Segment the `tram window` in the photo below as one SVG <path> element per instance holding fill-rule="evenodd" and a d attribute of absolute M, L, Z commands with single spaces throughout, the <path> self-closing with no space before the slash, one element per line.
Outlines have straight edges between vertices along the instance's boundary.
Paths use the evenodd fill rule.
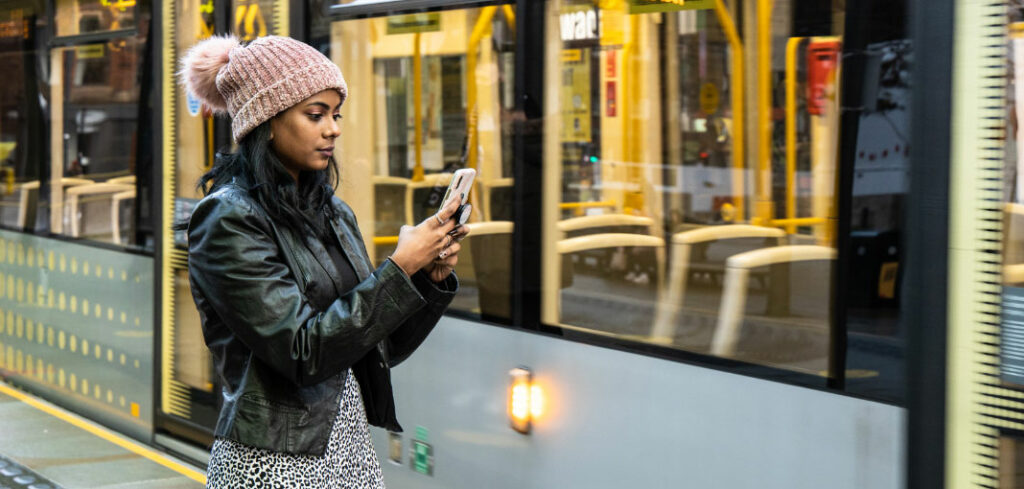
<path fill-rule="evenodd" d="M 40 46 L 41 19 L 43 13 L 25 6 L 16 8 L 0 7 L 0 72 L 4 73 L 6 82 L 0 85 L 0 225 L 21 230 L 36 230 L 36 203 L 42 162 L 45 154 L 46 119 L 40 101 L 46 84 L 38 64 L 45 52 Z"/>
<path fill-rule="evenodd" d="M 134 29 L 136 25 L 136 0 L 56 0 L 56 30 L 58 36 L 68 36 L 126 29 Z"/>
<path fill-rule="evenodd" d="M 149 141 L 142 132 L 151 126 L 140 103 L 142 90 L 152 90 L 152 84 L 143 74 L 142 66 L 147 47 L 149 15 L 145 9 L 137 8 L 133 0 L 61 0 L 56 3 L 57 32 L 61 36 L 65 36 L 132 29 L 128 34 L 120 33 L 107 40 L 97 40 L 93 37 L 71 45 L 55 47 L 49 51 L 49 137 L 50 159 L 49 180 L 39 204 L 39 214 L 48 216 L 50 232 L 81 239 L 132 247 L 150 247 L 153 243 L 147 237 L 148 226 L 137 202 L 148 194 L 148 181 L 136 177 L 148 173 L 151 160 L 148 156 Z M 144 18 L 135 18 L 142 11 Z"/>
<path fill-rule="evenodd" d="M 470 219 L 471 235 L 465 240 L 456 271 L 462 285 L 451 309 L 505 323 L 510 317 L 511 252 L 513 227 L 511 221 L 512 158 L 510 118 L 515 45 L 514 10 L 510 5 L 488 7 L 333 22 L 328 43 L 331 57 L 341 68 L 348 82 L 349 96 L 342 110 L 344 117 L 338 159 L 341 172 L 340 197 L 355 209 L 371 256 L 379 262 L 392 253 L 400 225 L 417 223 L 434 212 L 451 172 L 462 167 L 474 167 L 478 173 L 471 199 L 475 211 Z"/>
<path fill-rule="evenodd" d="M 544 186 L 542 318 L 549 325 L 711 355 L 800 372 L 824 380 L 829 368 L 835 260 L 837 151 L 839 138 L 838 71 L 842 24 L 825 15 L 809 28 L 798 1 L 778 0 L 770 11 L 771 47 L 747 53 L 762 44 L 743 37 L 757 35 L 756 27 L 737 25 L 734 12 L 710 2 L 684 6 L 669 2 L 558 0 L 547 3 Z M 900 205 L 906 167 L 906 104 L 900 105 L 909 92 L 897 82 L 883 86 L 898 107 L 875 115 L 890 118 L 895 126 L 870 125 L 871 132 L 861 129 L 866 144 L 880 144 L 878 156 L 888 187 L 864 181 L 858 189 L 867 197 L 857 200 L 871 217 L 853 228 L 873 259 L 862 281 L 865 306 L 885 302 L 882 324 L 865 336 L 894 338 L 898 309 L 894 309 Z M 903 60 L 907 45 L 895 41 L 875 47 Z M 745 16 L 759 12 L 744 2 L 734 2 Z M 892 272 L 879 286 L 879 267 Z M 844 9 L 838 1 L 833 13 L 840 19 Z"/>

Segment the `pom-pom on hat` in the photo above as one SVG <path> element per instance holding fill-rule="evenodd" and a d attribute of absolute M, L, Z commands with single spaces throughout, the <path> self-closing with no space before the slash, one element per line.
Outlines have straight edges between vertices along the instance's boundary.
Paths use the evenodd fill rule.
<path fill-rule="evenodd" d="M 230 36 L 214 36 L 198 43 L 183 57 L 180 78 L 186 89 L 216 113 L 227 113 L 232 119 L 232 135 L 236 143 L 257 126 L 308 97 L 327 89 L 337 89 L 343 103 L 347 96 L 347 86 L 339 68 L 320 52 L 305 43 L 287 37 L 273 36 L 259 37 L 243 47 L 237 38 Z"/>

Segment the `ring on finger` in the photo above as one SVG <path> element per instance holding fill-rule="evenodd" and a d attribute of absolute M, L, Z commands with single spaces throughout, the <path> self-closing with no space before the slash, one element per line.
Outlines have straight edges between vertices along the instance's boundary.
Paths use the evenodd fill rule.
<path fill-rule="evenodd" d="M 437 213 L 434 216 L 440 226 L 444 224 L 444 222 Z"/>

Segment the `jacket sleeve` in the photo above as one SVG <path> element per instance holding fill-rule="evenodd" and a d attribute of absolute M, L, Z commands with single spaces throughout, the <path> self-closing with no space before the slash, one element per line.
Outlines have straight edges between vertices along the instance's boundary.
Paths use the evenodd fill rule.
<path fill-rule="evenodd" d="M 389 366 L 396 366 L 410 356 L 428 336 L 453 299 L 458 289 L 459 283 L 453 270 L 445 280 L 439 283 L 434 283 L 425 272 L 419 271 L 413 275 L 412 281 L 421 295 L 426 301 L 427 305 L 407 320 L 388 337 Z"/>
<path fill-rule="evenodd" d="M 239 196 L 212 194 L 197 206 L 191 218 L 189 236 L 190 277 L 193 285 L 228 328 L 262 361 L 296 384 L 311 385 L 322 381 L 349 367 L 426 304 L 418 289 L 394 262 L 387 260 L 368 277 L 347 294 L 334 301 L 326 311 L 319 312 L 305 299 L 272 237 L 269 220 Z"/>
<path fill-rule="evenodd" d="M 428 336 L 453 299 L 459 287 L 459 282 L 453 270 L 443 282 L 435 283 L 423 271 L 418 271 L 410 278 L 421 297 L 425 300 L 426 306 L 405 321 L 387 337 L 388 365 L 394 367 L 409 357 Z M 335 202 L 346 224 L 356 235 L 366 260 L 370 260 L 365 248 L 365 242 L 357 223 L 354 213 L 348 205 L 338 199 Z"/>

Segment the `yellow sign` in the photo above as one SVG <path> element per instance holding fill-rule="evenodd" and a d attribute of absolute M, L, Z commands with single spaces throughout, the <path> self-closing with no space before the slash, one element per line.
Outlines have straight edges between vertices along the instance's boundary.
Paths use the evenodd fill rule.
<path fill-rule="evenodd" d="M 122 11 L 124 11 L 128 8 L 136 7 L 136 0 L 101 0 L 101 5 L 108 7 L 116 8 Z"/>
<path fill-rule="evenodd" d="M 581 61 L 582 57 L 581 50 L 579 49 L 564 49 L 562 51 L 561 62 L 577 62 Z"/>
<path fill-rule="evenodd" d="M 708 115 L 715 113 L 718 109 L 720 101 L 719 91 L 716 85 L 712 83 L 704 83 L 701 87 L 699 95 L 699 99 L 701 110 Z"/>
<path fill-rule="evenodd" d="M 589 50 L 580 50 L 580 59 L 575 62 L 565 63 L 562 67 L 562 83 L 561 92 L 562 120 L 561 141 L 566 142 L 591 142 L 591 96 L 590 55 Z"/>
<path fill-rule="evenodd" d="M 898 268 L 898 262 L 888 262 L 882 264 L 879 276 L 878 295 L 880 298 L 891 299 L 895 299 L 895 291 Z"/>
<path fill-rule="evenodd" d="M 684 10 L 691 10 L 712 9 L 715 5 L 715 0 L 629 0 L 629 14 L 636 14 L 662 12 L 668 12 Z"/>
<path fill-rule="evenodd" d="M 78 46 L 76 49 L 76 54 L 78 59 L 91 59 L 102 58 L 105 54 L 104 44 L 93 44 L 91 45 Z"/>
<path fill-rule="evenodd" d="M 433 32 L 440 31 L 441 16 L 439 12 L 415 14 L 392 16 L 387 19 L 387 34 L 399 34 L 423 32 Z"/>

